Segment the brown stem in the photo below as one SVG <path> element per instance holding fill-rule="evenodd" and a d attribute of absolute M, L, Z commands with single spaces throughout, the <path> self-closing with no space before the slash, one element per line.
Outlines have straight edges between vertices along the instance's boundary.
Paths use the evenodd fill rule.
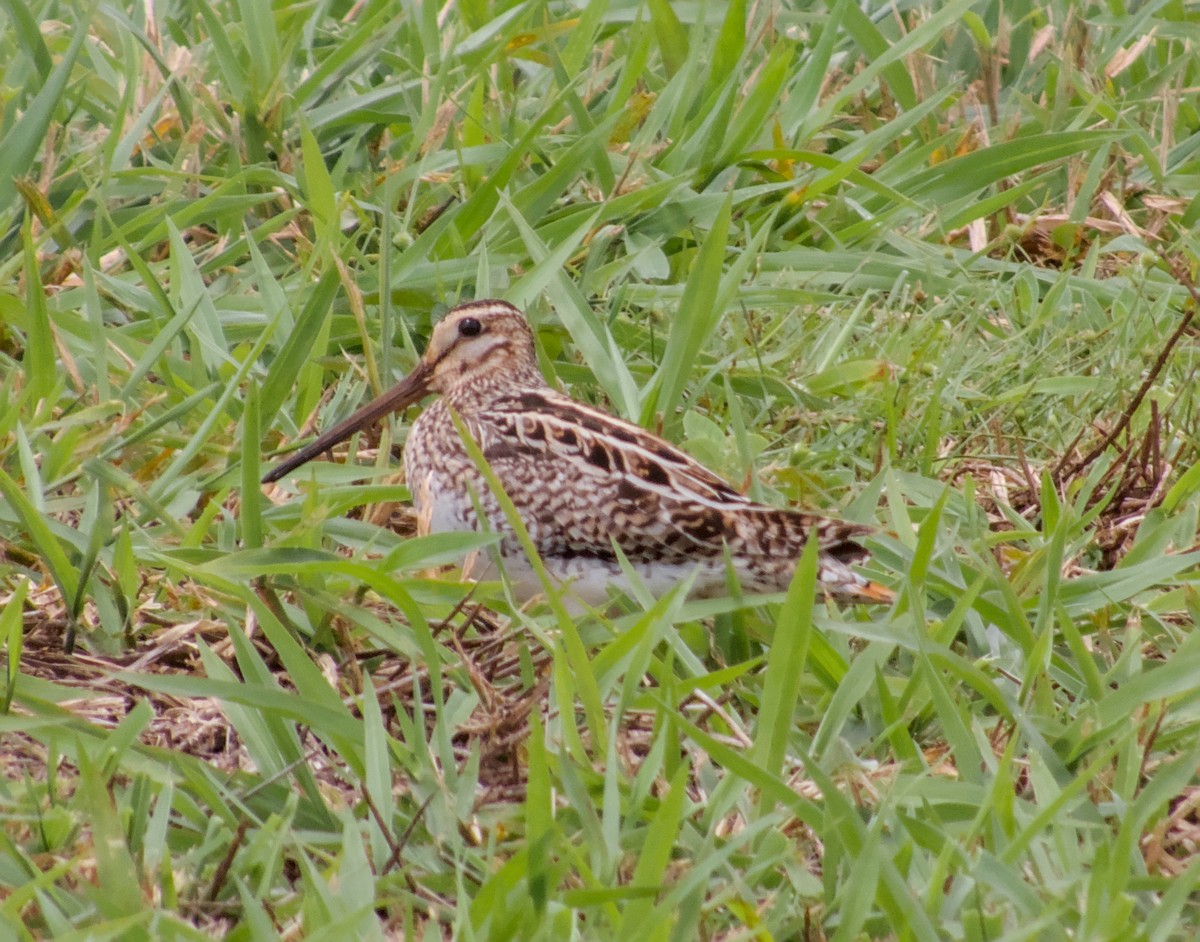
<path fill-rule="evenodd" d="M 1071 477 L 1097 459 L 1128 427 L 1141 403 L 1159 377 L 1175 347 L 1190 325 L 1200 304 L 1200 293 L 1191 277 L 1176 260 L 1160 250 L 1158 254 L 1177 282 L 1187 290 L 1193 301 L 1191 309 L 1186 312 L 1176 329 L 1160 351 L 1146 378 L 1118 421 L 1099 443 L 1081 459 L 1066 466 L 1066 457 L 1055 473 L 1061 477 Z"/>

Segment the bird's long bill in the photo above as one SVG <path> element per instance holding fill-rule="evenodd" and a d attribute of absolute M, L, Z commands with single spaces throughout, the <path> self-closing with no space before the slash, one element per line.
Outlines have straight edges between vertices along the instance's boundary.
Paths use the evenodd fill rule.
<path fill-rule="evenodd" d="M 263 483 L 272 483 L 361 430 L 369 427 L 391 412 L 401 410 L 423 398 L 427 393 L 431 370 L 422 360 L 413 371 L 395 386 L 336 425 L 299 450 L 263 477 Z"/>

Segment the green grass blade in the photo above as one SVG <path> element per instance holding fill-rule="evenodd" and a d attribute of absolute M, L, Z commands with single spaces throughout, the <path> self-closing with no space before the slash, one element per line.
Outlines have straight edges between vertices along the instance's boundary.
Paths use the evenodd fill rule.
<path fill-rule="evenodd" d="M 644 398 L 641 413 L 641 424 L 652 427 L 655 416 L 662 415 L 670 425 L 675 423 L 674 413 L 681 398 L 699 350 L 714 330 L 722 311 L 717 307 L 718 291 L 730 222 L 731 201 L 726 200 L 696 256 L 669 331 L 666 346 L 655 382 Z"/>
<path fill-rule="evenodd" d="M 22 114 L 0 139 L 0 213 L 6 210 L 16 194 L 15 181 L 30 173 L 57 110 L 62 107 L 69 79 L 89 33 L 83 23 L 76 23 L 71 43 L 24 109 Z M 38 40 L 31 51 L 36 62 L 45 63 L 45 46 Z M 28 27 L 28 16 L 16 15 L 15 20 Z"/>
<path fill-rule="evenodd" d="M 80 573 L 71 563 L 61 543 L 54 535 L 43 514 L 35 508 L 20 487 L 7 473 L 0 469 L 0 493 L 22 526 L 58 588 L 65 603 L 79 598 L 80 582 Z"/>
<path fill-rule="evenodd" d="M 796 681 L 804 672 L 810 638 L 813 630 L 812 613 L 815 600 L 818 565 L 818 546 L 815 538 L 809 538 L 788 590 L 787 597 L 780 610 L 770 659 L 765 673 L 755 741 L 754 761 L 770 775 L 781 775 L 785 754 L 793 731 L 795 710 L 800 691 Z M 767 814 L 774 802 L 763 794 L 759 814 Z"/>

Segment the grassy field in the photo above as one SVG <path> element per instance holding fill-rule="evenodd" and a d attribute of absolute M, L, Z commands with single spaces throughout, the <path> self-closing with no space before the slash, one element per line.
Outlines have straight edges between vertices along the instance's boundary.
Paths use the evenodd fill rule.
<path fill-rule="evenodd" d="M 0 5 L 0 636 L 0 939 L 229 939 L 1187 940 L 1200 934 L 1200 582 L 1196 290 L 1200 211 L 1200 8 L 1194 3 L 951 2 L 945 5 L 622 3 L 190 0 L 155 5 L 4 0 Z M 750 602 L 625 599 L 580 620 L 513 604 L 504 585 L 465 586 L 447 566 L 468 546 L 462 535 L 417 538 L 395 459 L 415 411 L 357 442 L 358 468 L 320 461 L 279 488 L 257 484 L 275 451 L 335 421 L 411 368 L 436 318 L 460 298 L 507 298 L 530 312 L 547 378 L 575 396 L 660 431 L 759 499 L 834 512 L 878 527 L 869 574 L 898 591 L 892 609 L 824 603 L 803 565 L 788 595 Z"/>

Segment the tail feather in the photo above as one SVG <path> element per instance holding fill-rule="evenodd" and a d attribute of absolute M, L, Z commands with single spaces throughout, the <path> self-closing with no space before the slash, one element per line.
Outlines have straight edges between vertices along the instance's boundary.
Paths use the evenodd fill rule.
<path fill-rule="evenodd" d="M 842 559 L 825 557 L 820 561 L 819 579 L 826 592 L 835 597 L 850 602 L 868 602 L 880 604 L 890 604 L 896 597 L 895 592 L 886 586 L 868 579 L 852 569 Z"/>

